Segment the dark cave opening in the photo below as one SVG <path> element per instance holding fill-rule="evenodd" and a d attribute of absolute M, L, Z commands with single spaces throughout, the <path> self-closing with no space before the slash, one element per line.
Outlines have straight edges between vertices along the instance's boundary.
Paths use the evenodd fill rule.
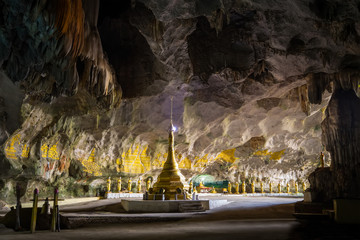
<path fill-rule="evenodd" d="M 205 81 L 210 75 L 227 67 L 237 71 L 241 71 L 248 70 L 255 63 L 253 47 L 241 38 L 246 34 L 248 26 L 244 23 L 245 19 L 252 19 L 254 14 L 248 14 L 243 16 L 234 15 L 232 16 L 229 24 L 224 24 L 222 29 L 218 32 L 213 28 L 205 17 L 198 17 L 198 21 L 196 29 L 188 38 L 189 51 L 189 55 L 193 66 L 194 74 L 199 76 Z"/>
<path fill-rule="evenodd" d="M 103 48 L 107 55 L 110 63 L 114 68 L 117 80 L 123 89 L 123 98 L 130 98 L 144 95 L 147 87 L 153 83 L 154 79 L 153 69 L 155 60 L 156 60 L 145 38 L 141 34 L 137 28 L 130 24 L 129 17 L 134 9 L 132 9 L 130 1 L 101 1 L 99 15 L 99 21 L 98 26 Z M 140 3 L 136 5 L 137 11 L 143 7 Z M 118 11 L 115 9 L 121 9 Z"/>

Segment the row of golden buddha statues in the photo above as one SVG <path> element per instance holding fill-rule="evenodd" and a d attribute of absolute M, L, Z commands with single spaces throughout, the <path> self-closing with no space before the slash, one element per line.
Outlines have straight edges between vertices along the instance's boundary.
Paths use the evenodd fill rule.
<path fill-rule="evenodd" d="M 112 182 L 110 176 L 107 180 L 106 194 L 107 193 L 111 193 L 111 184 Z M 121 180 L 121 176 L 117 181 L 117 192 L 119 192 L 120 194 L 122 187 Z M 131 193 L 132 191 L 132 180 L 130 179 L 129 178 L 127 188 L 127 192 Z M 141 181 L 140 178 L 137 182 L 137 191 L 139 194 L 142 190 L 141 185 Z M 151 186 L 151 182 L 150 178 L 149 178 L 146 183 L 146 191 L 150 191 L 149 190 Z"/>
<path fill-rule="evenodd" d="M 276 189 L 273 188 L 273 184 L 271 181 L 269 184 L 269 193 L 283 193 L 292 194 L 291 190 L 290 185 L 288 182 L 286 185 L 286 191 L 283 191 L 281 182 L 280 184 L 279 182 Z M 222 189 L 222 193 L 232 194 L 232 193 L 236 194 L 240 194 L 240 183 L 238 182 L 235 183 L 235 192 L 231 191 L 233 190 L 231 182 L 229 182 L 227 188 Z M 199 185 L 199 186 L 195 188 L 197 192 L 203 192 L 200 190 L 204 189 L 202 188 L 209 189 L 205 187 L 201 181 Z M 246 190 L 246 186 L 245 182 L 242 182 L 241 187 L 241 194 L 247 194 Z M 250 193 L 256 193 L 255 184 L 253 181 L 250 185 L 251 191 Z M 294 191 L 293 193 L 298 194 L 299 192 L 299 188 L 298 183 L 295 182 Z M 260 182 L 260 192 L 257 193 L 265 193 L 264 189 L 264 185 L 263 182 Z M 302 189 L 304 193 L 306 189 L 306 184 L 302 182 Z M 213 186 L 210 192 L 213 193 L 217 193 L 214 187 Z M 191 185 L 190 190 L 192 187 Z M 192 183 L 189 184 L 192 185 Z"/>
<path fill-rule="evenodd" d="M 272 182 L 270 181 L 268 191 L 270 193 L 288 193 L 288 194 L 292 193 L 289 182 L 286 185 L 286 190 L 284 191 L 281 183 L 278 182 L 277 189 L 272 188 L 274 187 Z M 206 190 L 206 192 L 217 193 L 214 187 L 210 188 L 204 186 L 201 181 L 198 187 L 194 187 L 192 182 L 190 182 L 189 187 L 189 193 L 196 192 L 204 192 L 201 190 Z M 227 188 L 222 189 L 222 193 L 233 194 L 240 194 L 240 183 L 238 182 L 235 183 L 234 188 L 235 191 L 233 191 L 233 186 L 230 181 Z M 127 190 L 128 194 L 132 192 L 132 180 L 128 179 Z M 111 193 L 111 179 L 110 176 L 107 180 L 107 193 Z M 117 181 L 117 192 L 121 192 L 122 187 L 121 182 L 121 176 Z M 146 182 L 146 187 L 145 191 L 149 191 L 151 187 L 151 180 L 149 177 Z M 241 187 L 241 194 L 246 194 L 246 186 L 245 182 L 242 182 Z M 142 192 L 141 184 L 141 180 L 139 179 L 136 186 L 138 193 Z M 253 181 L 250 185 L 251 193 L 256 193 L 255 184 Z M 298 183 L 295 182 L 294 191 L 293 193 L 298 194 L 299 192 L 299 188 Z M 264 183 L 260 181 L 260 193 L 265 193 L 264 188 Z M 302 191 L 305 192 L 306 188 L 306 184 L 302 182 Z"/>

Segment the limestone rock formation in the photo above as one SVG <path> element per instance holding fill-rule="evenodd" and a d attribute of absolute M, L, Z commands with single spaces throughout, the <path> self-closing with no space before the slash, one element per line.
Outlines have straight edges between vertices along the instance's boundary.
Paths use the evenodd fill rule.
<path fill-rule="evenodd" d="M 303 182 L 318 165 L 319 153 L 326 150 L 326 158 L 331 166 L 329 176 L 336 184 L 333 195 L 347 196 L 360 187 L 360 183 L 352 184 L 347 171 L 348 167 L 358 175 L 359 144 L 358 119 L 356 111 L 359 96 L 360 6 L 357 1 L 302 0 L 286 1 L 210 0 L 168 1 L 146 0 L 119 1 L 113 0 L 30 0 L 1 0 L 0 29 L 0 142 L 3 146 L 0 155 L 0 164 L 3 168 L 0 193 L 0 198 L 9 200 L 17 181 L 22 180 L 29 190 L 36 186 L 51 192 L 51 186 L 59 186 L 61 194 L 66 196 L 93 195 L 108 176 L 139 179 L 151 176 L 155 179 L 167 157 L 167 129 L 170 119 L 170 97 L 174 96 L 174 125 L 179 129 L 175 135 L 175 150 L 180 170 L 187 179 L 201 173 L 208 173 L 220 180 L 227 179 L 231 181 L 258 180 L 278 182 Z M 313 188 L 324 191 L 323 183 L 313 180 Z M 341 186 L 349 186 L 345 192 Z M 25 196 L 29 197 L 32 189 Z"/>
<path fill-rule="evenodd" d="M 326 148 L 331 154 L 332 158 L 330 168 L 323 169 L 319 169 L 310 175 L 311 190 L 316 194 L 315 201 L 328 201 L 335 198 L 359 198 L 360 183 L 359 174 L 360 170 L 359 155 L 360 157 L 359 146 L 359 131 L 360 127 L 359 123 L 360 119 L 359 111 L 360 101 L 353 90 L 343 90 L 339 84 L 337 88 L 333 94 L 326 111 L 326 117 L 322 124 L 323 136 L 323 141 Z"/>

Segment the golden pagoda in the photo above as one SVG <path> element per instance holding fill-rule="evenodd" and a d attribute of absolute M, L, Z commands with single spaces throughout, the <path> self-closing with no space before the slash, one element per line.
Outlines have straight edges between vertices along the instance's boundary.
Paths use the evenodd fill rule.
<path fill-rule="evenodd" d="M 158 177 L 157 181 L 154 185 L 152 192 L 153 193 L 149 195 L 149 199 L 152 201 L 154 194 L 161 194 L 164 189 L 165 200 L 183 199 L 183 194 L 179 194 L 183 192 L 185 184 L 184 176 L 181 173 L 178 167 L 178 164 L 175 159 L 174 142 L 174 127 L 172 123 L 172 100 L 171 102 L 171 118 L 169 132 L 169 139 L 168 154 L 167 159 L 161 172 Z M 155 197 L 155 199 L 161 199 L 156 197 Z M 176 199 L 175 195 L 178 194 Z"/>

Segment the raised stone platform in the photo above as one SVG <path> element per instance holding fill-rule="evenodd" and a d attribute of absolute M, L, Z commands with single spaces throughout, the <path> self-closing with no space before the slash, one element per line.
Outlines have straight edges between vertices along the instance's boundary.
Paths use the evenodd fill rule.
<path fill-rule="evenodd" d="M 294 193 L 289 194 L 287 193 L 255 193 L 237 194 L 233 194 L 213 193 L 197 193 L 196 195 L 201 196 L 199 197 L 214 196 L 241 197 L 253 197 L 251 196 L 260 197 L 293 197 L 302 198 L 305 196 L 301 193 L 296 194 Z M 107 193 L 105 196 L 106 199 L 127 198 L 143 198 L 143 193 Z"/>
<path fill-rule="evenodd" d="M 125 198 L 143 198 L 143 193 L 106 193 L 105 198 L 108 199 Z"/>
<path fill-rule="evenodd" d="M 186 206 L 193 205 L 201 205 L 202 209 L 198 211 L 210 210 L 209 200 L 167 200 L 161 201 L 163 200 L 128 200 L 122 199 L 121 203 L 123 207 L 127 212 L 138 213 L 158 213 L 181 212 L 181 206 L 188 205 Z"/>

